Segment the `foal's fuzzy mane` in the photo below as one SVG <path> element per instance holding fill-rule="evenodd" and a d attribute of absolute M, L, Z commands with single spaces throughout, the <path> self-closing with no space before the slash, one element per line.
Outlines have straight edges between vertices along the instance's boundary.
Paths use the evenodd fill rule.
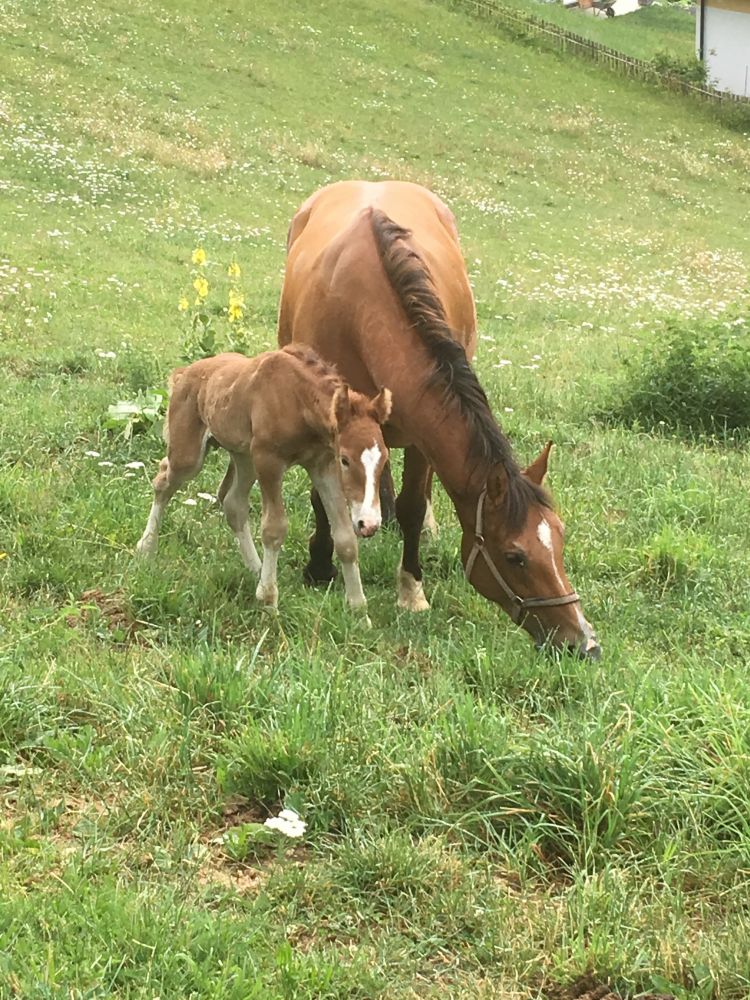
<path fill-rule="evenodd" d="M 285 353 L 294 357 L 307 367 L 315 377 L 317 388 L 327 395 L 333 398 L 337 390 L 343 388 L 346 384 L 338 372 L 335 366 L 325 360 L 313 349 L 305 345 L 291 344 L 280 349 Z M 370 400 L 365 396 L 349 388 L 349 403 L 353 416 L 370 416 Z"/>
<path fill-rule="evenodd" d="M 410 243 L 411 231 L 400 226 L 381 210 L 373 207 L 370 212 L 371 227 L 378 253 L 388 279 L 401 304 L 407 320 L 420 337 L 430 356 L 434 366 L 427 385 L 442 387 L 446 400 L 454 403 L 469 427 L 471 456 L 488 471 L 498 464 L 505 470 L 507 482 L 505 515 L 511 530 L 518 529 L 525 519 L 529 506 L 536 503 L 546 507 L 552 506 L 548 492 L 522 475 L 509 442 L 493 415 L 486 395 L 468 360 L 464 349 L 450 328 L 431 274 L 424 260 Z"/>

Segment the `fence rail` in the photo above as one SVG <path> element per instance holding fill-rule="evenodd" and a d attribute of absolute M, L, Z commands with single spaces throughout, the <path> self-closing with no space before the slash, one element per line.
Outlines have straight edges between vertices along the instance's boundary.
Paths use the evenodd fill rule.
<path fill-rule="evenodd" d="M 482 18 L 501 26 L 517 37 L 532 38 L 548 47 L 589 59 L 612 70 L 633 78 L 651 82 L 657 81 L 670 89 L 720 104 L 735 104 L 750 105 L 750 98 L 689 82 L 674 74 L 657 69 L 652 63 L 628 55 L 551 23 L 535 15 L 508 7 L 497 0 L 451 0 L 451 6 L 467 10 L 476 17 Z"/>

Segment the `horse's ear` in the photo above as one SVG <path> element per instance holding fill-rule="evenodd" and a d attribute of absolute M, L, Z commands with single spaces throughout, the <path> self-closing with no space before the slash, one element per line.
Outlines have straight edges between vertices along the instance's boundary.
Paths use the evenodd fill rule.
<path fill-rule="evenodd" d="M 549 456 L 553 443 L 550 439 L 546 444 L 540 454 L 524 471 L 524 475 L 530 480 L 540 486 L 543 484 L 547 471 Z"/>
<path fill-rule="evenodd" d="M 387 421 L 390 415 L 392 408 L 392 396 L 391 391 L 387 388 L 383 388 L 378 395 L 371 400 L 370 404 L 376 420 L 381 425 Z"/>
<path fill-rule="evenodd" d="M 330 416 L 332 421 L 336 426 L 341 427 L 350 419 L 352 411 L 348 385 L 344 383 L 337 387 L 332 398 L 330 412 Z"/>
<path fill-rule="evenodd" d="M 497 464 L 491 469 L 487 479 L 487 494 L 489 498 L 493 503 L 498 504 L 503 498 L 506 492 L 508 479 L 507 472 L 501 464 Z"/>

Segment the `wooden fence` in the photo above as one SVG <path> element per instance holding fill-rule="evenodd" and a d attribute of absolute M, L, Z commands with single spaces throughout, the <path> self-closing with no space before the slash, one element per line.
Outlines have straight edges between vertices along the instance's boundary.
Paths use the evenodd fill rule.
<path fill-rule="evenodd" d="M 466 10 L 475 16 L 497 24 L 516 37 L 533 39 L 546 47 L 589 59 L 627 76 L 652 83 L 657 82 L 673 90 L 692 95 L 711 102 L 750 105 L 750 99 L 708 86 L 692 83 L 672 73 L 659 70 L 650 62 L 630 56 L 556 25 L 535 15 L 505 6 L 498 0 L 450 0 L 451 6 Z"/>

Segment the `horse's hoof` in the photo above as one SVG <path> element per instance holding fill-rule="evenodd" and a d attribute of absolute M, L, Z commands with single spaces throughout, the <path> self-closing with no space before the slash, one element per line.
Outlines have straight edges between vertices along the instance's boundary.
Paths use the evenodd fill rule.
<path fill-rule="evenodd" d="M 259 584 L 256 589 L 256 599 L 269 610 L 276 611 L 278 604 L 278 588 L 275 586 L 266 586 Z"/>
<path fill-rule="evenodd" d="M 135 549 L 135 553 L 138 557 L 145 558 L 149 558 L 156 554 L 157 546 L 156 542 L 150 538 L 141 538 L 137 544 Z"/>
<path fill-rule="evenodd" d="M 335 580 L 338 574 L 337 570 L 332 564 L 327 567 L 314 566 L 309 562 L 303 569 L 303 581 L 306 586 L 313 586 L 326 585 Z"/>
<path fill-rule="evenodd" d="M 430 606 L 424 594 L 422 582 L 415 579 L 413 575 L 407 571 L 400 569 L 398 575 L 398 598 L 397 603 L 399 608 L 415 613 L 429 610 Z"/>

